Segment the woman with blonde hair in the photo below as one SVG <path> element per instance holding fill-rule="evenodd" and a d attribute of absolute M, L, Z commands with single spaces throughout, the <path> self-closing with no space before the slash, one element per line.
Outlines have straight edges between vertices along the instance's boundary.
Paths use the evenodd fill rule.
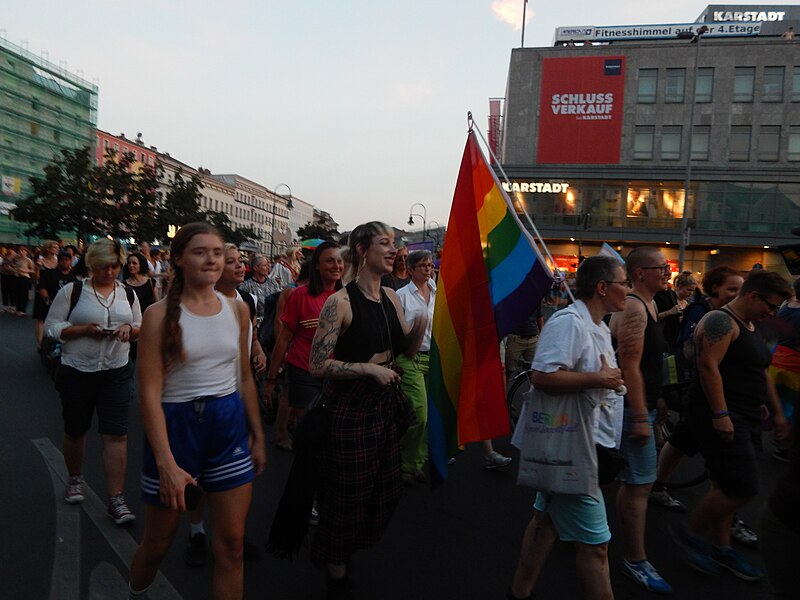
<path fill-rule="evenodd" d="M 302 250 L 299 246 L 289 246 L 282 256 L 276 261 L 270 273 L 270 278 L 276 281 L 281 288 L 296 282 L 300 267 L 300 263 L 303 257 Z"/>
<path fill-rule="evenodd" d="M 252 479 L 263 470 L 265 462 L 264 440 L 252 371 L 241 366 L 247 364 L 250 318 L 247 306 L 242 301 L 230 299 L 213 288 L 223 273 L 225 258 L 224 243 L 218 231 L 207 223 L 194 223 L 183 226 L 173 240 L 171 261 L 173 280 L 165 299 L 149 307 L 144 319 L 138 361 L 140 404 L 146 437 L 142 476 L 143 500 L 147 503 L 144 535 L 131 565 L 129 598 L 143 598 L 174 538 L 182 514 L 203 491 L 207 494 L 213 517 L 212 545 L 215 558 L 212 596 L 217 600 L 243 597 L 243 543 L 245 522 L 252 496 Z"/>
<path fill-rule="evenodd" d="M 135 520 L 122 495 L 126 469 L 128 416 L 133 380 L 133 369 L 129 360 L 130 341 L 138 336 L 142 316 L 138 299 L 116 279 L 125 259 L 125 251 L 119 242 L 102 238 L 90 246 L 86 254 L 86 262 L 91 276 L 84 281 L 67 284 L 57 293 L 44 324 L 48 335 L 62 342 L 61 364 L 57 372 L 56 385 L 61 397 L 64 432 L 63 453 L 69 477 L 64 496 L 66 502 L 72 504 L 83 502 L 85 498 L 82 471 L 86 434 L 91 426 L 93 414 L 97 413 L 108 496 L 108 515 L 118 526 Z"/>

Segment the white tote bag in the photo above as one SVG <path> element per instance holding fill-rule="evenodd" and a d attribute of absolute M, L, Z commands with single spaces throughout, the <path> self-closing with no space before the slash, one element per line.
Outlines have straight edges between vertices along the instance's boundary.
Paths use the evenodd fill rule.
<path fill-rule="evenodd" d="M 511 442 L 519 442 L 520 458 L 518 484 L 544 492 L 560 494 L 599 496 L 597 459 L 593 434 L 595 401 L 585 393 L 577 392 L 558 394 L 548 394 L 531 387 Z"/>

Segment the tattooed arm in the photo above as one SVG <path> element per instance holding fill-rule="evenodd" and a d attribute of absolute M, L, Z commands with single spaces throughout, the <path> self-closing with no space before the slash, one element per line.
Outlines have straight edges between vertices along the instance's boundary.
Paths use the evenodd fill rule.
<path fill-rule="evenodd" d="M 647 420 L 647 406 L 644 381 L 640 367 L 644 344 L 644 336 L 647 323 L 646 309 L 642 303 L 634 298 L 627 298 L 623 311 L 614 314 L 611 323 L 612 332 L 617 340 L 617 356 L 622 375 L 628 390 L 625 402 L 632 414 L 633 425 L 632 430 L 632 437 L 645 441 L 650 437 L 650 429 Z"/>
<path fill-rule="evenodd" d="M 712 413 L 727 411 L 722 378 L 719 369 L 719 365 L 723 359 L 732 341 L 738 337 L 738 327 L 730 316 L 722 311 L 711 311 L 704 316 L 697 326 L 694 337 L 697 357 L 697 366 L 699 379 Z M 733 425 L 728 417 L 712 419 L 712 424 L 724 439 L 733 439 Z"/>
<path fill-rule="evenodd" d="M 339 336 L 342 332 L 343 325 L 352 320 L 352 312 L 346 290 L 341 290 L 329 298 L 325 303 L 321 312 L 318 325 L 311 348 L 309 363 L 309 371 L 312 376 L 319 378 L 328 377 L 336 379 L 354 379 L 367 376 L 372 377 L 379 383 L 383 385 L 399 380 L 399 376 L 392 370 L 374 363 L 354 363 L 337 360 L 332 357 Z"/>

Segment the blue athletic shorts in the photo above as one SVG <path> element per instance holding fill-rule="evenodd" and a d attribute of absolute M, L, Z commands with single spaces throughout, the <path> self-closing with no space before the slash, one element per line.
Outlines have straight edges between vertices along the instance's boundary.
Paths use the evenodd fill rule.
<path fill-rule="evenodd" d="M 198 483 L 206 492 L 220 492 L 250 483 L 255 477 L 249 450 L 248 433 L 243 404 L 237 392 L 221 397 L 205 397 L 183 403 L 163 403 L 170 448 L 178 466 L 198 479 Z M 159 474 L 150 444 L 145 437 L 142 476 L 142 499 L 151 504 L 162 505 L 159 499 Z"/>
<path fill-rule="evenodd" d="M 604 500 L 601 492 L 598 500 L 590 496 L 557 494 L 548 494 L 539 492 L 536 497 L 534 508 L 541 512 L 546 512 L 549 516 L 558 532 L 560 540 L 567 542 L 576 542 L 588 545 L 598 545 L 606 543 L 612 538 L 608 525 Z"/>
<path fill-rule="evenodd" d="M 648 416 L 650 431 L 650 436 L 647 442 L 643 445 L 638 442 L 631 440 L 630 435 L 632 429 L 631 416 L 629 409 L 625 406 L 624 413 L 620 453 L 627 462 L 627 466 L 622 469 L 617 478 L 621 482 L 632 485 L 643 485 L 652 483 L 656 480 L 657 454 L 653 429 L 653 423 L 657 414 L 656 409 L 648 411 Z"/>

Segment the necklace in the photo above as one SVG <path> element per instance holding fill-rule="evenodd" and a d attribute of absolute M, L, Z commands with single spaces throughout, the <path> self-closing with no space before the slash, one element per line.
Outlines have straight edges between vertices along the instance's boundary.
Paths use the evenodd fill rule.
<path fill-rule="evenodd" d="M 747 330 L 752 332 L 755 331 L 755 327 L 753 323 L 745 319 L 736 311 L 729 305 L 727 305 L 722 308 L 729 312 L 739 321 L 744 324 L 744 325 Z"/>
<path fill-rule="evenodd" d="M 379 291 L 379 294 L 377 298 L 376 297 L 372 295 L 357 282 L 356 283 L 356 284 L 359 289 L 363 294 L 365 297 L 373 301 L 378 302 L 382 304 L 382 300 Z"/>
<path fill-rule="evenodd" d="M 107 314 L 107 326 L 112 327 L 110 310 L 114 303 L 116 295 L 117 287 L 115 282 L 114 286 L 114 290 L 110 302 L 106 304 L 98 293 L 95 286 L 93 281 L 91 286 L 95 296 L 99 304 L 106 310 Z"/>

